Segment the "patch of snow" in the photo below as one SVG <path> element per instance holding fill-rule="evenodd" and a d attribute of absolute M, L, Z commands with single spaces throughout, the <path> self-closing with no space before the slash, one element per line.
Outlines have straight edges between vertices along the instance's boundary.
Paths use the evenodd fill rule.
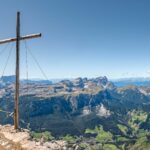
<path fill-rule="evenodd" d="M 86 83 L 84 86 L 85 89 L 88 89 L 89 87 L 88 83 L 87 85 Z"/>
<path fill-rule="evenodd" d="M 148 93 L 144 90 L 139 88 L 140 93 L 141 93 L 145 95 L 149 95 L 149 93 Z"/>
<path fill-rule="evenodd" d="M 102 88 L 107 89 L 107 84 L 102 86 L 104 87 Z"/>

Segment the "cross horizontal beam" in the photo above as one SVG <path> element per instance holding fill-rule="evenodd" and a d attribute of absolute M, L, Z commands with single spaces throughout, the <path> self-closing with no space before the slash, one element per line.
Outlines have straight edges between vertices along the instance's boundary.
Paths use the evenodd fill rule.
<path fill-rule="evenodd" d="M 43 35 L 40 33 L 36 34 L 32 34 L 20 37 L 19 40 L 25 40 L 35 38 L 41 37 Z M 0 40 L 0 44 L 9 43 L 9 42 L 13 42 L 17 41 L 17 38 L 8 38 L 10 39 Z"/>

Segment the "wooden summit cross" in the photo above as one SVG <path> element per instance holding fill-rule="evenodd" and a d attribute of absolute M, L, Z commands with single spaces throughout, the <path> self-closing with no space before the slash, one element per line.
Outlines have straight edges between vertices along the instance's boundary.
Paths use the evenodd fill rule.
<path fill-rule="evenodd" d="M 16 32 L 16 36 L 17 37 L 3 40 L 0 40 L 0 44 L 2 44 L 12 42 L 16 42 L 16 76 L 15 91 L 15 102 L 14 117 L 14 128 L 17 129 L 19 128 L 19 110 L 18 106 L 19 102 L 19 76 L 20 68 L 19 70 L 20 66 L 20 40 L 24 40 L 28 39 L 41 37 L 41 33 L 37 34 L 33 34 L 24 36 L 20 36 L 20 12 L 17 12 L 17 19 Z"/>

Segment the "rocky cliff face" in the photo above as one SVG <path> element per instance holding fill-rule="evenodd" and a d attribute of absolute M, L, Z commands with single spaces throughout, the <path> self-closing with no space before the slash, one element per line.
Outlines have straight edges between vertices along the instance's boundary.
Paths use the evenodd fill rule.
<path fill-rule="evenodd" d="M 31 128 L 32 130 L 39 131 L 43 131 L 47 130 L 50 131 L 57 136 L 68 134 L 80 135 L 83 134 L 86 128 L 94 128 L 96 125 L 101 124 L 103 125 L 104 129 L 109 130 L 116 134 L 121 132 L 116 125 L 119 123 L 127 124 L 126 120 L 128 112 L 133 109 L 142 109 L 148 112 L 148 110 L 145 106 L 149 107 L 150 100 L 148 87 L 139 87 L 131 86 L 120 88 L 115 87 L 106 77 L 101 77 L 92 79 L 82 78 L 78 78 L 74 80 L 64 80 L 56 84 L 50 84 L 30 83 L 28 88 L 25 83 L 22 83 L 20 91 L 20 101 L 19 105 L 20 111 L 20 123 L 21 127 Z M 0 116 L 0 123 L 3 124 L 9 123 L 13 124 L 13 119 L 14 99 L 13 101 L 14 93 L 14 87 L 13 83 L 6 85 L 0 89 L 0 109 L 1 107 Z"/>

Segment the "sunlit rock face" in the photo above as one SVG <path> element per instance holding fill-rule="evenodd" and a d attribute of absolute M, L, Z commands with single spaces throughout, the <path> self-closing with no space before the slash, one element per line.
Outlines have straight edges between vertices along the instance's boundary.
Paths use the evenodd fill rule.
<path fill-rule="evenodd" d="M 109 110 L 107 110 L 107 108 L 102 104 L 97 106 L 96 107 L 96 115 L 103 117 L 109 117 L 111 114 Z"/>

